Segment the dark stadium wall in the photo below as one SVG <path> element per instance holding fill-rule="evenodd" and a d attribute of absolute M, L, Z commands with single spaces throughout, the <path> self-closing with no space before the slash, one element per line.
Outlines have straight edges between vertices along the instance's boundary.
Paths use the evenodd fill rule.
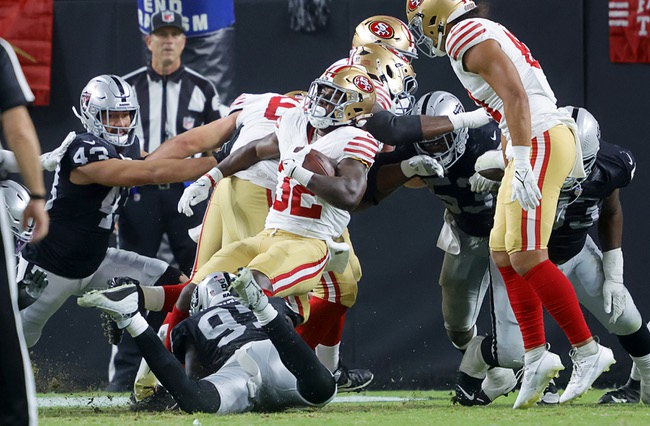
<path fill-rule="evenodd" d="M 346 365 L 375 371 L 375 389 L 448 387 L 453 381 L 461 355 L 448 343 L 440 312 L 440 292 L 437 280 L 443 253 L 435 247 L 443 212 L 440 202 L 425 190 L 402 189 L 379 206 L 354 215 L 349 228 L 364 270 L 357 305 L 349 311 L 342 352 Z M 558 99 L 558 105 L 585 105 L 601 123 L 604 139 L 631 147 L 640 166 L 634 183 L 621 193 L 626 215 L 625 238 L 626 282 L 638 302 L 650 296 L 650 290 L 645 286 L 644 251 L 649 236 L 645 216 L 648 205 L 644 190 L 649 179 L 643 166 L 648 163 L 650 150 L 642 137 L 643 120 L 649 108 L 641 103 L 642 95 L 650 92 L 647 65 L 617 65 L 609 63 L 606 0 L 586 1 L 549 0 L 544 2 L 492 0 L 490 16 L 505 25 L 525 42 L 542 65 Z M 384 13 L 405 19 L 404 0 L 332 0 L 328 26 L 315 35 L 290 31 L 286 0 L 236 0 L 237 92 L 253 92 L 303 90 L 331 63 L 347 54 L 355 25 L 366 17 Z M 141 66 L 143 47 L 137 24 L 135 0 L 55 0 L 51 106 L 33 109 L 33 116 L 45 150 L 53 149 L 70 130 L 84 131 L 69 109 L 78 104 L 80 90 L 91 77 L 104 73 L 122 74 Z M 97 313 L 80 309 L 72 299 L 52 319 L 32 353 L 40 376 L 40 390 L 105 385 L 110 348 L 102 335 Z M 469 109 L 473 106 L 452 72 L 447 59 L 420 58 L 414 62 L 420 86 L 419 95 L 442 88 L 457 95 Z M 589 324 L 602 341 L 614 348 L 618 361 L 610 373 L 595 384 L 623 383 L 630 369 L 629 359 L 610 335 L 590 317 Z M 551 319 L 547 319 L 548 339 L 568 367 L 568 343 Z M 484 305 L 479 331 L 489 332 L 489 313 Z M 637 303 L 647 321 L 647 304 Z M 568 372 L 561 377 L 561 383 L 568 381 Z"/>

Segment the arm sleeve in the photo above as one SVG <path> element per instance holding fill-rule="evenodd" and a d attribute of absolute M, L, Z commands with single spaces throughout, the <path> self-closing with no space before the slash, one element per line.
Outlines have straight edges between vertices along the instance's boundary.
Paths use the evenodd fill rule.
<path fill-rule="evenodd" d="M 363 201 L 376 206 L 379 202 L 376 197 L 377 189 L 377 178 L 380 168 L 385 165 L 398 163 L 404 160 L 412 157 L 417 154 L 413 145 L 399 146 L 395 151 L 383 153 L 380 153 L 376 158 L 373 166 L 370 168 L 367 179 L 367 186 L 366 191 L 363 196 Z"/>
<path fill-rule="evenodd" d="M 366 121 L 366 128 L 372 135 L 383 143 L 389 145 L 409 145 L 423 140 L 421 120 L 419 115 L 398 116 L 388 111 L 379 111 Z"/>

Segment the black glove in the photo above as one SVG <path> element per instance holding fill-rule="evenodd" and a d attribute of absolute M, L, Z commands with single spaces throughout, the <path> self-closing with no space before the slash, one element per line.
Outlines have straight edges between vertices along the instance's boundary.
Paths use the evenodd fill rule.
<path fill-rule="evenodd" d="M 43 292 L 49 283 L 48 281 L 46 272 L 39 270 L 35 270 L 26 273 L 22 280 L 17 284 L 18 288 L 18 305 L 20 310 L 22 310 L 34 303 Z"/>

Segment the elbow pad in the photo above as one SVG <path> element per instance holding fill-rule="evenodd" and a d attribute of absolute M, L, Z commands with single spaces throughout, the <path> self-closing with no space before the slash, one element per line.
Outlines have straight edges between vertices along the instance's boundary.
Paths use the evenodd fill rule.
<path fill-rule="evenodd" d="M 385 110 L 374 114 L 367 121 L 365 128 L 376 138 L 383 143 L 389 145 L 399 145 L 412 144 L 423 140 L 421 120 L 419 115 L 397 116 L 390 112 Z"/>

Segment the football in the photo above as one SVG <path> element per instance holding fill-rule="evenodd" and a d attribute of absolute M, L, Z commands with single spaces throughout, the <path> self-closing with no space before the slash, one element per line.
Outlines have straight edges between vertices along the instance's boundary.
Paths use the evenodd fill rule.
<path fill-rule="evenodd" d="M 316 150 L 312 149 L 306 155 L 303 162 L 302 166 L 306 169 L 316 174 L 328 176 L 335 176 L 335 168 L 333 160 L 322 153 Z"/>
<path fill-rule="evenodd" d="M 491 180 L 496 181 L 501 181 L 505 171 L 499 168 L 490 168 L 482 170 L 478 171 L 479 174 L 484 177 Z"/>

